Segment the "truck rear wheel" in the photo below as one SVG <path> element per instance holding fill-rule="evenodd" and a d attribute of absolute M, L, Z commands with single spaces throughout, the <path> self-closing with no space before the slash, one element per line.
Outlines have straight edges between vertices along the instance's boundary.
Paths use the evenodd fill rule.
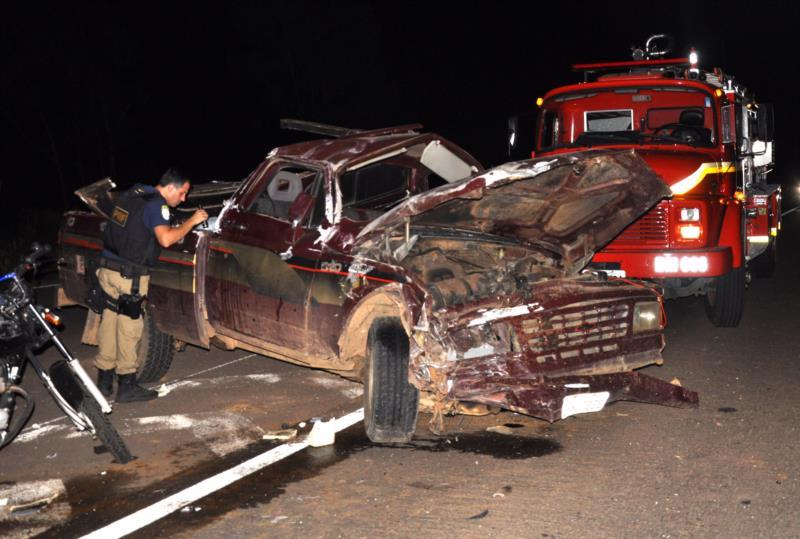
<path fill-rule="evenodd" d="M 150 383 L 158 381 L 169 371 L 174 353 L 174 338 L 158 330 L 152 317 L 144 314 L 144 327 L 138 350 L 139 362 L 139 368 L 137 374 L 137 380 L 141 382 Z"/>
<path fill-rule="evenodd" d="M 710 321 L 717 327 L 738 327 L 743 311 L 744 303 L 744 294 L 746 286 L 745 279 L 745 268 L 743 263 L 739 268 L 734 268 L 727 274 L 714 278 L 708 288 L 706 295 L 706 313 Z"/>
<path fill-rule="evenodd" d="M 392 318 L 378 318 L 371 326 L 368 338 L 369 359 L 366 366 L 364 399 L 365 427 L 368 438 L 375 443 L 402 443 L 410 441 L 413 435 L 417 421 L 419 390 L 408 382 L 409 339 L 398 319 Z"/>

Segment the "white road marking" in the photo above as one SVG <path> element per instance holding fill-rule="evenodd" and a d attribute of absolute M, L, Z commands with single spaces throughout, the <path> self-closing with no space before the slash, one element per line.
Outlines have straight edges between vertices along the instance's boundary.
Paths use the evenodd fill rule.
<path fill-rule="evenodd" d="M 20 433 L 14 442 L 15 443 L 21 443 L 33 441 L 42 436 L 52 433 L 63 431 L 68 429 L 69 425 L 45 425 L 27 432 Z"/>
<path fill-rule="evenodd" d="M 199 387 L 204 384 L 217 385 L 222 385 L 237 381 L 245 380 L 249 380 L 271 384 L 278 383 L 281 379 L 279 375 L 268 373 L 261 374 L 236 375 L 196 380 L 183 379 L 159 386 L 157 390 L 160 397 L 166 396 L 174 390 L 178 389 Z"/>
<path fill-rule="evenodd" d="M 249 354 L 245 356 L 190 374 L 183 378 L 166 384 L 167 387 L 173 389 L 174 387 L 191 386 L 195 382 L 188 382 L 184 383 L 187 379 L 231 365 L 256 356 L 259 354 Z M 41 422 L 35 423 L 28 427 L 26 427 L 16 440 L 17 442 L 25 438 L 26 433 L 32 435 L 35 431 L 39 431 L 44 426 L 55 422 L 59 422 L 68 418 L 63 415 Z M 35 435 L 29 439 L 34 439 L 42 434 L 46 434 L 49 429 L 45 429 L 40 435 Z M 251 377 L 264 376 L 278 376 L 268 374 L 266 375 L 247 375 Z M 225 377 L 230 379 L 235 377 Z M 169 393 L 168 389 L 165 393 Z"/>
<path fill-rule="evenodd" d="M 212 367 L 190 374 L 183 378 L 172 382 L 169 384 L 174 384 L 187 379 L 195 377 L 201 374 L 203 374 L 225 367 L 259 355 L 253 353 L 230 361 L 216 366 Z"/>
<path fill-rule="evenodd" d="M 189 430 L 198 439 L 204 442 L 212 452 L 221 457 L 244 447 L 257 440 L 262 439 L 264 431 L 247 418 L 232 412 L 224 413 L 177 414 L 137 418 L 126 420 L 126 428 L 119 430 L 122 436 L 144 435 L 162 431 L 168 431 Z M 66 439 L 72 439 L 86 436 L 83 432 L 74 431 L 66 435 Z"/>
<path fill-rule="evenodd" d="M 83 537 L 90 539 L 98 539 L 119 538 L 134 532 L 182 508 L 247 476 L 306 448 L 308 444 L 305 440 L 281 445 L 183 490 L 91 533 Z M 334 420 L 334 431 L 338 432 L 362 421 L 365 413 L 362 408 Z"/>
<path fill-rule="evenodd" d="M 328 376 L 320 374 L 311 377 L 309 380 L 328 389 L 335 390 L 339 390 L 345 397 L 352 399 L 360 397 L 363 395 L 363 386 L 359 383 L 330 375 Z"/>
<path fill-rule="evenodd" d="M 214 415 L 197 421 L 192 428 L 193 435 L 204 442 L 217 455 L 221 457 L 245 447 L 254 441 L 263 438 L 264 431 L 245 417 L 232 413 Z"/>

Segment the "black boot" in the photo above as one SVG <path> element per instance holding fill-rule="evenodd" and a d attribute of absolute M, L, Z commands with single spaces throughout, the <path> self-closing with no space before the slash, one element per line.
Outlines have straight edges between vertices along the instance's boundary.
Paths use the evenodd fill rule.
<path fill-rule="evenodd" d="M 116 400 L 117 403 L 121 403 L 152 400 L 158 397 L 157 391 L 147 389 L 137 384 L 135 374 L 120 375 L 118 377 L 119 385 Z"/>
<path fill-rule="evenodd" d="M 106 370 L 98 369 L 97 382 L 97 386 L 99 390 L 104 397 L 110 397 L 113 392 L 113 383 L 115 372 L 115 370 L 113 369 Z"/>

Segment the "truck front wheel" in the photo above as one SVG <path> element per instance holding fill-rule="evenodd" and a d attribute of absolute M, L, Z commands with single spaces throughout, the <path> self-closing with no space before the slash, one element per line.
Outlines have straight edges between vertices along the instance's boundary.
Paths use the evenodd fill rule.
<path fill-rule="evenodd" d="M 408 382 L 409 348 L 409 339 L 397 318 L 379 318 L 373 322 L 368 335 L 368 362 L 366 366 L 364 399 L 365 427 L 368 438 L 375 443 L 404 443 L 410 441 L 413 435 L 417 421 L 419 390 Z"/>
<path fill-rule="evenodd" d="M 162 378 L 169 370 L 174 354 L 174 338 L 158 330 L 152 316 L 144 315 L 144 327 L 138 350 L 139 364 L 137 375 L 137 381 L 148 383 L 155 382 Z"/>
<path fill-rule="evenodd" d="M 734 268 L 727 274 L 713 278 L 707 289 L 706 298 L 706 312 L 709 319 L 716 327 L 738 327 L 743 311 L 744 303 L 744 294 L 746 286 L 745 279 L 745 268 L 743 263 L 739 268 Z"/>

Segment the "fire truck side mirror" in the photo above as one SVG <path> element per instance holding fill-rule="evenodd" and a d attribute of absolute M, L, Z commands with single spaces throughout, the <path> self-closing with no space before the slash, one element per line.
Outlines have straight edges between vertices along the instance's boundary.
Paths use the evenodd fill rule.
<path fill-rule="evenodd" d="M 774 136 L 774 109 L 772 104 L 766 103 L 761 103 L 758 105 L 757 120 L 758 138 L 768 142 L 772 141 Z"/>
<path fill-rule="evenodd" d="M 721 143 L 731 143 L 735 141 L 736 130 L 734 104 L 721 106 L 720 113 L 721 111 Z"/>

